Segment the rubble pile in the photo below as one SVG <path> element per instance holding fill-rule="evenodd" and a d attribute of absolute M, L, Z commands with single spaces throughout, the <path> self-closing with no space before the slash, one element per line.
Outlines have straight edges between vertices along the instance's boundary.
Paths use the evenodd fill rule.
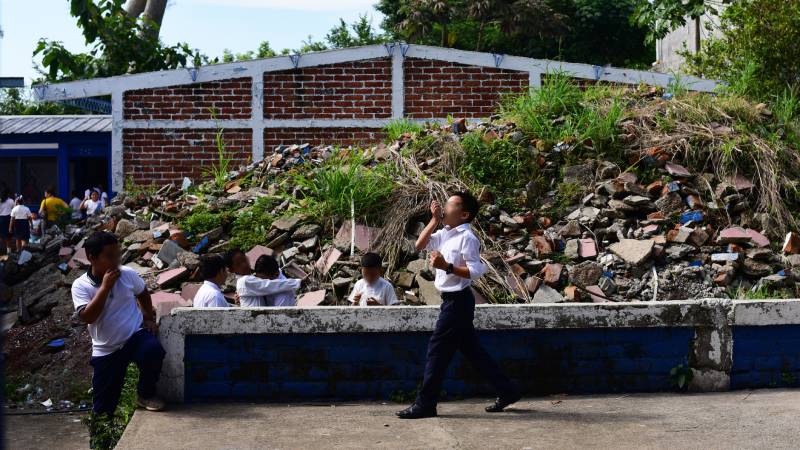
<path fill-rule="evenodd" d="M 217 178 L 195 184 L 191 181 L 118 194 L 101 214 L 80 223 L 50 228 L 42 241 L 19 254 L 3 256 L 5 312 L 14 312 L 22 324 L 39 321 L 68 294 L 68 283 L 89 266 L 81 243 L 93 229 L 115 232 L 123 243 L 123 263 L 139 272 L 149 284 L 159 316 L 178 306 L 189 306 L 200 282 L 196 273 L 200 255 L 240 247 L 253 264 L 262 253 L 277 257 L 286 276 L 305 279 L 298 305 L 346 304 L 346 297 L 359 275 L 358 259 L 363 252 L 378 251 L 384 258 L 387 279 L 395 284 L 399 299 L 409 305 L 441 303 L 425 253 L 415 251 L 414 242 L 429 218 L 430 200 L 446 201 L 447 192 L 468 188 L 480 196 L 483 208 L 473 226 L 484 245 L 483 258 L 490 269 L 475 288 L 479 302 L 620 302 L 740 296 L 796 296 L 800 258 L 800 236 L 794 232 L 791 218 L 778 221 L 763 199 L 763 172 L 700 171 L 687 150 L 689 137 L 672 141 L 645 136 L 647 118 L 628 118 L 616 125 L 624 151 L 616 156 L 584 151 L 593 143 L 566 140 L 552 144 L 531 137 L 510 121 L 496 115 L 485 122 L 467 123 L 464 119 L 401 135 L 397 140 L 363 149 L 302 145 L 279 146 L 271 156 Z M 350 198 L 354 216 L 324 206 L 311 181 L 327 170 L 350 172 L 354 166 L 368 174 L 382 169 L 380 182 L 389 187 L 374 211 L 367 212 L 360 199 Z M 462 166 L 467 139 L 513 146 L 533 162 L 525 177 L 502 181 L 517 186 L 509 190 L 476 181 Z M 732 128 L 712 123 L 712 133 L 736 134 Z M 638 102 L 668 105 L 669 100 L 639 96 Z M 224 288 L 231 302 L 235 302 L 233 275 Z"/>

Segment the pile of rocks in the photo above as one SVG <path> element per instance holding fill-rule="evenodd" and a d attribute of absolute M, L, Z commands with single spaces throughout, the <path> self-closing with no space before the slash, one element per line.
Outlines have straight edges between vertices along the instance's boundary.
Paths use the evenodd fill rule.
<path fill-rule="evenodd" d="M 800 237 L 796 234 L 780 235 L 768 215 L 752 213 L 755 191 L 753 182 L 743 175 L 721 180 L 712 174 L 693 173 L 662 152 L 648 148 L 642 151 L 651 173 L 646 184 L 634 173 L 606 160 L 589 160 L 565 167 L 551 162 L 564 144 L 543 150 L 539 142 L 528 142 L 530 151 L 536 152 L 541 172 L 552 180 L 548 191 L 533 196 L 529 180 L 520 180 L 519 199 L 512 212 L 498 207 L 488 189 L 480 193 L 483 206 L 475 224 L 484 240 L 484 260 L 494 268 L 484 289 L 499 289 L 508 293 L 504 300 L 546 303 L 568 301 L 644 301 L 729 296 L 733 292 L 781 292 L 795 296 L 800 268 Z M 298 301 L 299 305 L 341 304 L 359 275 L 358 257 L 379 247 L 382 230 L 340 218 L 313 219 L 297 212 L 294 201 L 308 194 L 300 187 L 287 184 L 286 171 L 313 170 L 339 151 L 330 146 L 279 146 L 271 157 L 230 173 L 223 187 L 210 180 L 195 186 L 187 178 L 180 187 L 170 183 L 151 193 L 119 194 L 101 214 L 83 223 L 48 229 L 45 238 L 18 255 L 2 256 L 5 284 L 0 300 L 25 323 L 44 318 L 60 296 L 68 295 L 68 284 L 89 265 L 81 244 L 90 231 L 103 229 L 116 233 L 123 242 L 123 263 L 140 273 L 150 285 L 158 312 L 163 315 L 176 306 L 188 306 L 199 285 L 197 270 L 200 254 L 228 250 L 232 231 L 224 225 L 194 236 L 180 228 L 181 220 L 201 205 L 209 211 L 226 210 L 247 211 L 260 197 L 282 198 L 270 212 L 275 219 L 265 233 L 264 245 L 243 249 L 252 263 L 263 253 L 278 257 L 286 276 L 307 279 Z M 402 241 L 402 258 L 385 277 L 396 285 L 398 297 L 408 304 L 436 304 L 442 301 L 432 284 L 433 276 L 423 253 L 417 253 L 412 246 L 427 219 L 425 211 L 408 223 Z M 507 139 L 524 146 L 527 138 L 511 124 L 490 122 L 469 125 L 457 120 L 452 126 L 426 129 L 422 135 L 455 144 L 463 133 L 477 130 L 486 139 Z M 410 157 L 401 150 L 421 137 L 405 136 L 395 142 L 366 149 L 367 166 Z M 443 155 L 415 155 L 421 172 L 436 179 Z M 566 205 L 559 193 L 568 187 L 580 194 Z M 233 277 L 224 288 L 233 301 Z M 59 275 L 61 282 L 43 281 Z"/>

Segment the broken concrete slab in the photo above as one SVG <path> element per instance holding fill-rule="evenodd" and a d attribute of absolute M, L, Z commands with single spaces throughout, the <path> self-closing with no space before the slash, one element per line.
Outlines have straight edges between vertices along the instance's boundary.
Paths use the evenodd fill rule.
<path fill-rule="evenodd" d="M 532 299 L 532 303 L 560 303 L 564 301 L 564 297 L 557 291 L 549 286 L 544 284 L 537 290 Z"/>
<path fill-rule="evenodd" d="M 609 248 L 610 251 L 631 265 L 637 266 L 641 264 L 649 258 L 652 252 L 654 244 L 655 243 L 651 240 L 624 239 L 619 242 L 612 244 Z"/>
<path fill-rule="evenodd" d="M 311 307 L 320 306 L 325 300 L 326 294 L 326 290 L 317 290 L 301 295 L 297 300 L 297 307 Z"/>
<path fill-rule="evenodd" d="M 417 277 L 416 280 L 418 284 L 419 288 L 419 297 L 422 302 L 428 305 L 438 305 L 442 303 L 442 299 L 440 294 L 438 290 L 435 286 L 433 281 L 429 281 L 421 277 Z"/>
<path fill-rule="evenodd" d="M 165 271 L 159 274 L 157 278 L 157 284 L 162 288 L 166 288 L 175 286 L 186 278 L 188 277 L 189 273 L 187 269 L 183 267 L 178 267 L 180 268 L 170 269 Z"/>
<path fill-rule="evenodd" d="M 744 228 L 738 227 L 731 227 L 723 229 L 719 233 L 717 240 L 717 244 L 732 244 L 730 243 L 738 244 L 747 243 L 751 241 L 752 237 Z"/>
<path fill-rule="evenodd" d="M 263 255 L 270 256 L 274 256 L 274 251 L 270 248 L 260 245 L 256 245 L 245 254 L 247 258 L 250 265 L 251 269 L 255 268 L 255 264 L 259 257 Z"/>
<path fill-rule="evenodd" d="M 334 247 L 330 247 L 324 252 L 316 262 L 314 266 L 317 271 L 321 274 L 327 274 L 334 264 L 342 256 L 342 252 Z"/>
<path fill-rule="evenodd" d="M 162 291 L 156 291 L 151 294 L 151 298 L 153 306 L 156 312 L 156 320 L 159 321 L 163 317 L 170 314 L 172 310 L 178 307 L 187 307 L 192 306 L 192 302 L 183 298 L 178 294 Z"/>
<path fill-rule="evenodd" d="M 290 232 L 294 230 L 302 222 L 303 218 L 299 216 L 285 216 L 276 220 L 272 223 L 272 227 L 279 230 L 286 232 Z"/>
<path fill-rule="evenodd" d="M 357 224 L 355 225 L 355 247 L 362 252 L 368 252 L 376 243 L 376 239 L 380 232 L 380 229 Z M 344 223 L 339 229 L 335 238 L 336 245 L 349 248 L 351 241 L 351 223 Z"/>
<path fill-rule="evenodd" d="M 185 283 L 182 287 L 180 296 L 185 300 L 192 301 L 198 291 L 202 285 L 202 283 Z"/>

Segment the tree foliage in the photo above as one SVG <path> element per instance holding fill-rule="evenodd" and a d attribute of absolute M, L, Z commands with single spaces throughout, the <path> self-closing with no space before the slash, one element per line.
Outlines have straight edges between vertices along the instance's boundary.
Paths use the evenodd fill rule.
<path fill-rule="evenodd" d="M 185 66 L 190 62 L 197 64 L 203 61 L 201 54 L 184 43 L 169 46 L 162 43 L 151 30 L 158 25 L 148 21 L 147 17 L 137 18 L 129 16 L 123 8 L 123 0 L 70 0 L 70 14 L 75 17 L 87 45 L 91 48 L 88 53 L 74 53 L 65 48 L 62 42 L 45 39 L 40 39 L 33 55 L 41 55 L 43 69 L 39 69 L 45 80 L 50 82 L 112 76 L 121 74 L 172 69 Z"/>
<path fill-rule="evenodd" d="M 730 5 L 722 12 L 716 36 L 704 41 L 698 54 L 684 52 L 687 69 L 693 74 L 727 81 L 735 91 L 746 96 L 767 100 L 785 90 L 795 90 L 800 87 L 800 1 L 741 0 Z"/>
<path fill-rule="evenodd" d="M 665 36 L 671 31 L 685 25 L 688 19 L 696 19 L 706 14 L 717 15 L 723 6 L 732 2 L 732 0 L 641 0 L 631 18 L 632 22 L 648 30 L 646 38 L 648 42 L 652 42 Z"/>
<path fill-rule="evenodd" d="M 646 29 L 630 20 L 640 0 L 380 0 L 376 7 L 385 16 L 382 26 L 392 38 L 413 43 L 452 47 L 469 50 L 503 53 L 540 58 L 550 58 L 589 63 L 634 66 L 648 66 L 654 58 L 653 47 L 644 43 Z"/>

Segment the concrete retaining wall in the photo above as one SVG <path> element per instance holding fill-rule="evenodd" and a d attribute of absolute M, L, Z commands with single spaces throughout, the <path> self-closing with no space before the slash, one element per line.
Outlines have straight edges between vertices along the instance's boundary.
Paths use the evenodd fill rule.
<path fill-rule="evenodd" d="M 689 389 L 699 391 L 790 385 L 800 378 L 800 322 L 800 300 L 762 301 L 733 301 L 719 298 L 693 301 L 650 302 L 618 304 L 478 305 L 475 322 L 483 343 L 527 394 L 654 391 L 671 389 L 669 371 L 680 364 L 691 367 L 694 376 Z M 421 378 L 427 341 L 438 314 L 438 307 L 320 307 L 316 308 L 252 308 L 206 309 L 178 308 L 162 319 L 159 336 L 167 352 L 159 388 L 163 396 L 172 401 L 243 400 L 295 400 L 319 398 L 383 398 L 413 392 Z M 456 357 L 444 389 L 450 396 L 490 393 L 487 387 L 467 363 Z"/>

